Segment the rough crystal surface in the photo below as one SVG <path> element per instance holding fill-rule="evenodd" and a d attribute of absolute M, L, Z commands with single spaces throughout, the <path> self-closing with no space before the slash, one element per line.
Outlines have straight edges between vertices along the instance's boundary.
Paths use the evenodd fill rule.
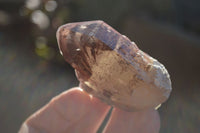
<path fill-rule="evenodd" d="M 115 30 L 111 27 L 102 21 L 90 21 L 86 22 L 70 23 L 60 27 L 57 32 L 57 39 L 61 53 L 63 54 L 65 60 L 72 65 L 76 72 L 77 77 L 80 82 L 80 87 L 90 94 L 96 97 L 109 104 L 128 111 L 134 111 L 151 108 L 154 108 L 165 101 L 166 101 L 169 96 L 172 89 L 171 84 L 170 78 L 168 73 L 164 66 L 155 59 L 151 57 L 139 49 L 135 43 L 130 41 L 126 36 L 122 35 Z"/>

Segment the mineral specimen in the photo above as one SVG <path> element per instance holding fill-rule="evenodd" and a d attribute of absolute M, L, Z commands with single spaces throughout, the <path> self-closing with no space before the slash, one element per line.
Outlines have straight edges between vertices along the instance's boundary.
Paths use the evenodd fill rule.
<path fill-rule="evenodd" d="M 172 89 L 171 84 L 170 78 L 168 73 L 164 66 L 155 59 L 151 57 L 147 54 L 140 50 L 135 43 L 130 41 L 126 36 L 122 35 L 115 30 L 111 27 L 102 21 L 89 21 L 87 22 L 70 23 L 60 27 L 57 32 L 57 39 L 59 46 L 61 54 L 63 54 L 65 60 L 72 65 L 75 70 L 77 77 L 80 82 L 80 87 L 87 92 L 107 103 L 116 107 L 123 109 L 127 111 L 136 111 L 151 108 L 155 108 L 162 103 L 166 101 L 169 96 Z"/>

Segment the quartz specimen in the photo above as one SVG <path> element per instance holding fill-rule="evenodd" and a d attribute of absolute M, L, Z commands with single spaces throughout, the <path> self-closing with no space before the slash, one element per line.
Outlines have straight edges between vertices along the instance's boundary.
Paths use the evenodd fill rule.
<path fill-rule="evenodd" d="M 77 77 L 80 82 L 80 87 L 87 92 L 107 103 L 116 107 L 123 109 L 127 111 L 136 111 L 151 108 L 155 108 L 162 103 L 166 101 L 169 96 L 172 89 L 171 84 L 170 78 L 168 73 L 164 66 L 155 59 L 151 57 L 139 49 L 135 43 L 130 41 L 126 36 L 122 35 L 115 30 L 104 22 L 102 21 L 90 21 L 84 22 L 70 23 L 62 26 L 58 29 L 57 34 L 57 39 L 61 54 L 63 54 L 65 60 L 72 65 L 75 70 Z"/>

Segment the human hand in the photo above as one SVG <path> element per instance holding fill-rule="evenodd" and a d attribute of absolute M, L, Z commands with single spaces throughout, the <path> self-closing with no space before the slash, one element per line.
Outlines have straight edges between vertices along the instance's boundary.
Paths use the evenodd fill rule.
<path fill-rule="evenodd" d="M 98 99 L 89 95 L 83 91 L 79 88 L 74 88 L 62 93 L 54 98 L 46 105 L 31 116 L 24 122 L 19 132 L 20 133 L 94 133 L 96 132 L 110 109 L 110 106 L 103 103 Z M 128 112 L 121 110 L 117 108 L 114 108 L 107 124 L 103 132 L 106 133 L 158 133 L 160 126 L 160 120 L 158 112 L 154 110 L 149 110 L 137 112 Z"/>

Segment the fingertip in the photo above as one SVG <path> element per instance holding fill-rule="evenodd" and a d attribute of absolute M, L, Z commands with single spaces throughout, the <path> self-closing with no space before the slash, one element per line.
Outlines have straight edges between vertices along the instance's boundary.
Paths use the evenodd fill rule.
<path fill-rule="evenodd" d="M 79 104 L 77 103 L 84 104 L 88 104 L 86 105 L 90 104 L 89 108 L 91 106 L 95 106 L 95 108 L 106 109 L 106 108 L 110 108 L 111 107 L 107 104 L 98 99 L 99 98 L 94 97 L 90 94 L 89 94 L 79 87 L 76 87 L 72 88 L 68 90 L 53 98 L 50 103 L 52 104 L 55 103 L 59 102 L 60 103 L 65 102 L 65 103 L 67 102 L 68 104 L 69 100 L 75 104 Z"/>
<path fill-rule="evenodd" d="M 75 101 L 82 99 L 80 100 L 87 99 L 88 97 L 88 96 L 85 92 L 84 93 L 82 89 L 78 87 L 73 87 L 75 88 L 72 88 L 68 90 L 53 98 L 51 98 L 53 99 L 49 102 L 52 103 L 63 101 L 68 101 L 68 100 L 72 101 L 76 100 Z"/>
<path fill-rule="evenodd" d="M 88 94 L 80 89 L 79 87 L 76 87 L 66 91 L 55 97 L 46 105 L 31 116 L 23 123 L 26 125 L 23 125 L 20 131 L 23 133 L 30 129 L 31 128 L 27 128 L 30 127 L 39 131 L 49 132 L 50 133 L 64 131 L 68 131 L 75 132 L 79 131 L 90 132 L 95 132 L 99 127 L 106 115 L 110 108 L 109 106 L 103 103 L 96 98 L 92 97 Z"/>
<path fill-rule="evenodd" d="M 98 99 L 92 96 L 84 91 L 80 88 L 78 87 L 74 87 L 76 88 L 73 88 L 64 92 L 55 98 L 54 99 L 52 105 L 60 114 L 64 114 L 65 118 L 66 118 L 72 123 L 76 122 L 74 121 L 79 121 L 78 123 L 82 123 L 82 125 L 78 126 L 77 124 L 77 128 L 78 127 L 84 131 L 84 130 L 88 128 L 88 130 L 95 132 L 99 127 L 101 123 L 105 117 L 108 112 L 110 108 L 110 106 L 102 102 Z M 84 123 L 87 121 L 89 123 Z M 78 120 L 80 120 L 81 117 L 81 121 Z"/>
<path fill-rule="evenodd" d="M 160 119 L 159 115 L 157 111 L 152 109 L 150 110 L 141 111 L 135 112 L 130 112 L 124 111 L 120 109 L 116 108 L 114 108 L 112 112 L 111 116 L 105 129 L 104 132 L 105 133 L 113 131 L 120 132 L 129 132 L 148 133 L 159 133 L 160 127 Z"/>

